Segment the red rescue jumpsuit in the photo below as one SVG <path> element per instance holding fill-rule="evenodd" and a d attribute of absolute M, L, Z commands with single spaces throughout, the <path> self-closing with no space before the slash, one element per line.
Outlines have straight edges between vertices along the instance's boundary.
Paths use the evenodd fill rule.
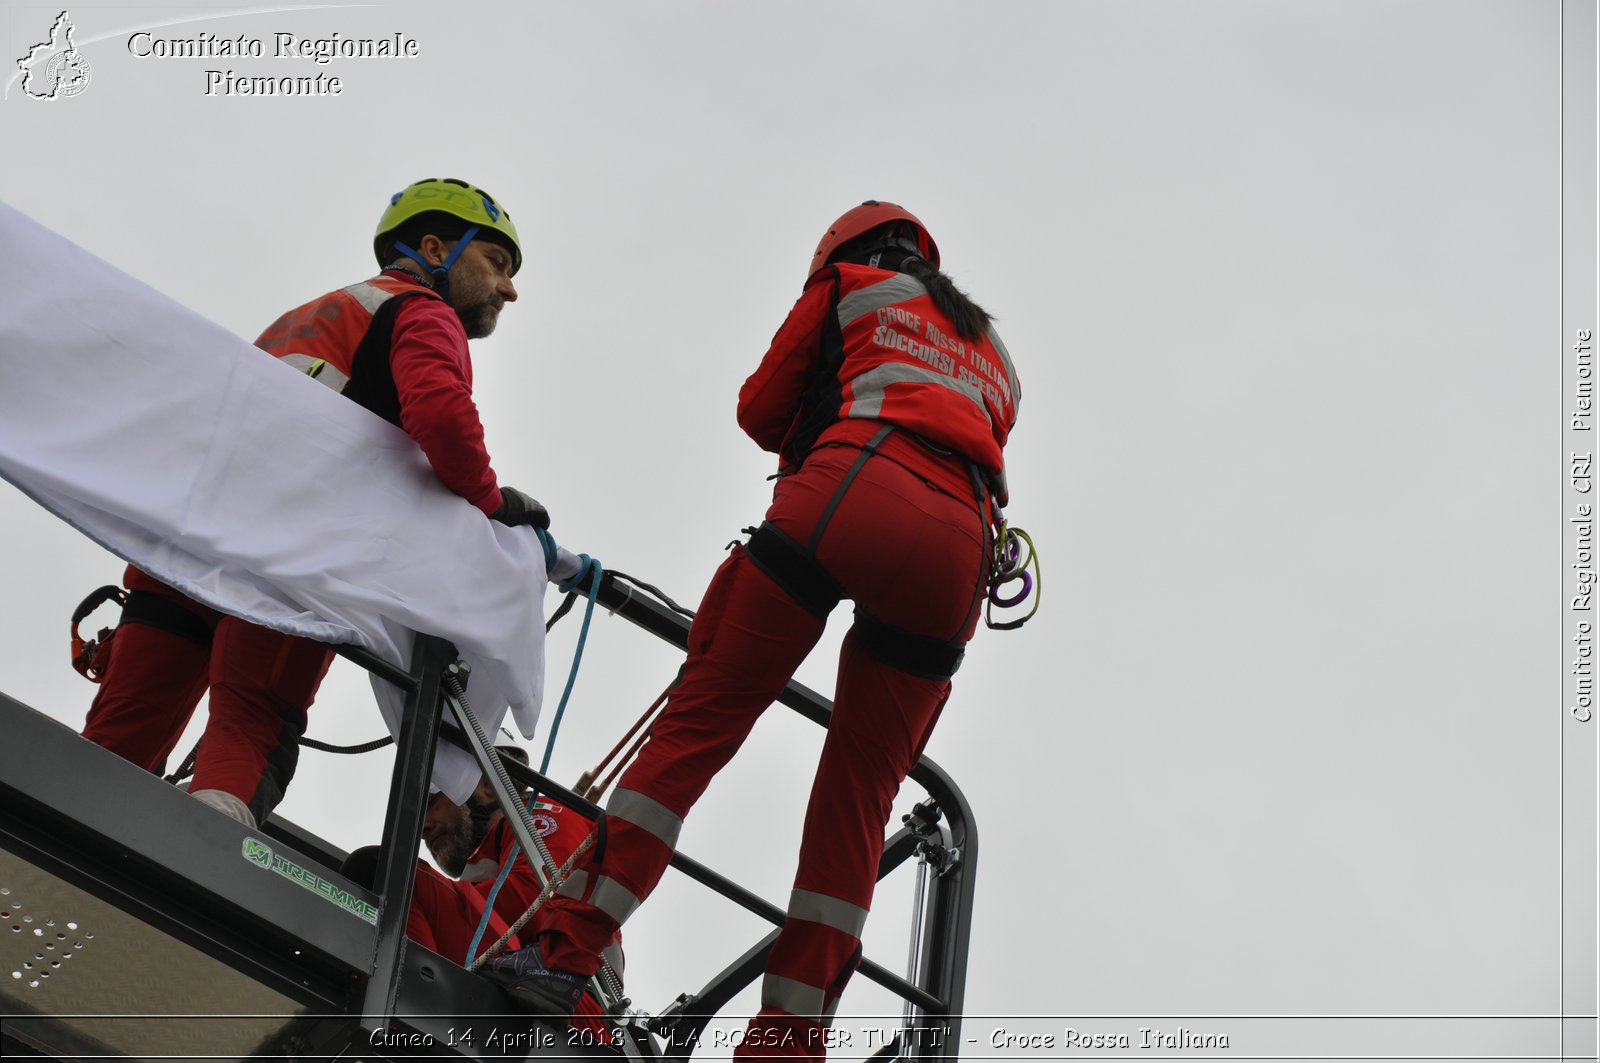
<path fill-rule="evenodd" d="M 197 758 L 191 791 L 218 790 L 236 796 L 260 823 L 280 801 L 295 770 L 307 710 L 331 662 L 333 652 L 321 643 L 288 635 L 218 613 L 130 566 L 124 578 L 130 592 L 157 596 L 194 615 L 204 628 L 184 634 L 145 622 L 125 622 L 117 632 L 104 680 L 89 711 L 82 735 L 146 769 L 160 771 L 209 685 L 211 692 L 209 718 Z M 407 271 L 392 269 L 371 280 L 333 292 L 284 314 L 260 336 L 257 345 L 342 391 L 358 403 L 403 428 L 421 446 L 443 483 L 488 515 L 501 505 L 501 494 L 484 445 L 482 425 L 471 396 L 472 370 L 465 330 L 453 309 Z"/>
<path fill-rule="evenodd" d="M 989 569 L 989 508 L 970 463 L 996 478 L 1021 389 L 997 336 L 962 342 L 917 280 L 887 271 L 842 263 L 814 276 L 740 395 L 739 422 L 758 443 L 787 461 L 765 519 L 813 555 L 861 611 L 900 630 L 962 646 L 973 633 Z M 683 818 L 817 641 L 826 621 L 800 605 L 737 545 L 710 584 L 691 628 L 687 662 L 669 705 L 608 804 L 604 862 L 589 859 L 552 901 L 539 928 L 539 948 L 548 967 L 584 974 L 595 970 L 595 952 L 652 890 L 670 859 Z M 918 676 L 870 656 L 854 628 L 843 641 L 834 709 L 807 809 L 797 873 L 785 923 L 768 960 L 760 1011 L 738 1056 L 775 1054 L 822 1058 L 824 1032 L 860 956 L 860 937 L 874 889 L 887 820 L 900 783 L 919 757 L 952 688 L 949 679 Z M 897 426 L 870 457 L 865 447 L 887 425 Z M 828 424 L 811 442 L 807 425 Z"/>
<path fill-rule="evenodd" d="M 412 903 L 407 922 L 407 937 L 449 959 L 466 966 L 468 949 L 480 923 L 488 894 L 517 842 L 514 833 L 503 818 L 496 823 L 470 857 L 460 880 L 452 880 L 419 860 Z M 541 888 L 531 866 L 520 852 L 495 899 L 494 910 L 477 950 L 481 952 L 501 937 L 537 898 Z M 550 800 L 538 800 L 529 808 L 535 826 L 559 868 L 591 832 L 591 823 Z M 604 1038 L 603 1010 L 593 996 L 585 995 L 576 1012 L 585 1020 L 574 1025 Z M 607 957 L 620 975 L 623 965 L 619 934 L 607 948 Z M 514 935 L 506 947 L 507 951 L 520 947 Z"/>

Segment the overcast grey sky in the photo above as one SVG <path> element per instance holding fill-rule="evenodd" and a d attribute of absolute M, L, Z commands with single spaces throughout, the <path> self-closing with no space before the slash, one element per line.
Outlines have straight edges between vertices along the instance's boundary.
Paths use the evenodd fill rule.
<path fill-rule="evenodd" d="M 479 402 L 499 476 L 548 504 L 558 537 L 693 604 L 738 529 L 760 518 L 773 465 L 735 426 L 736 393 L 799 291 L 816 237 L 838 213 L 869 196 L 904 203 L 930 226 L 949 272 L 996 316 L 1026 390 L 1009 449 L 1014 518 L 1040 545 L 1047 583 L 1040 617 L 1020 633 L 979 632 L 929 751 L 973 801 L 983 842 L 967 1004 L 972 1016 L 1530 1015 L 1560 1012 L 1560 581 L 1555 551 L 1560 379 L 1560 4 L 1553 2 L 705 2 L 541 3 L 70 7 L 93 80 L 81 95 L 42 104 L 11 85 L 0 109 L 0 198 L 247 339 L 287 307 L 371 274 L 370 235 L 388 195 L 421 176 L 459 176 L 487 188 L 510 209 L 527 243 L 518 301 L 473 352 Z M 77 727 L 93 693 L 66 663 L 67 614 L 86 591 L 118 577 L 122 565 L 8 487 L 0 489 L 3 690 Z M 778 901 L 786 895 L 818 734 L 779 708 L 691 816 L 681 847 Z M 669 881 L 627 929 L 631 995 L 652 1012 L 703 983 L 764 929 L 691 884 Z M 1552 1022 L 1384 1025 L 1296 1019 L 1271 1034 L 1240 1019 L 1183 1023 L 1232 1036 L 1234 1053 L 1553 1054 Z M 618 619 L 598 618 L 554 765 L 569 782 L 601 755 L 673 673 L 675 656 Z M 389 760 L 308 754 L 281 812 L 347 848 L 376 838 Z M 414 36 L 421 54 L 406 60 L 139 59 L 126 43 L 140 29 L 161 37 L 274 35 Z M 311 714 L 312 737 L 353 742 L 382 732 L 363 674 L 340 661 Z M 341 95 L 295 99 L 206 96 L 206 71 L 341 78 Z M 904 965 L 910 874 L 879 890 L 867 953 L 893 970 Z M 10 2 L 0 25 L 9 58 L 44 36 L 60 8 Z M 848 1015 L 899 1014 L 897 1002 L 859 977 L 844 1000 Z M 843 612 L 799 678 L 829 691 Z M 551 642 L 551 687 L 558 691 L 577 626 L 569 620 Z M 1164 1023 L 1129 1018 L 1077 1022 L 1116 1033 Z M 1007 1019 L 972 1018 L 967 1033 L 984 1039 Z M 754 1010 L 753 991 L 730 1008 L 730 1026 Z"/>

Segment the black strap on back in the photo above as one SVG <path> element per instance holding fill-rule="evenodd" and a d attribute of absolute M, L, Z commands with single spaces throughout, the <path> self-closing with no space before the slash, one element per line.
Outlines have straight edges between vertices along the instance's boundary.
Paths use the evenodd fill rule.
<path fill-rule="evenodd" d="M 145 591 L 134 590 L 129 593 L 120 622 L 142 624 L 177 635 L 203 647 L 208 647 L 212 644 L 213 626 L 199 615 L 161 595 Z"/>
<path fill-rule="evenodd" d="M 913 633 L 876 619 L 858 607 L 855 611 L 853 630 L 857 643 L 864 652 L 883 663 L 910 674 L 932 679 L 948 679 L 956 673 L 964 657 L 964 644 Z"/>
<path fill-rule="evenodd" d="M 401 427 L 400 406 L 390 358 L 395 321 L 402 302 L 412 298 L 439 298 L 434 293 L 420 290 L 400 292 L 385 300 L 374 314 L 372 321 L 352 357 L 350 379 L 341 394 L 395 425 Z"/>
<path fill-rule="evenodd" d="M 826 529 L 845 494 L 862 468 L 893 429 L 893 425 L 884 425 L 862 449 L 856 460 L 841 481 L 818 519 L 808 544 L 804 547 L 766 521 L 753 534 L 745 548 L 753 562 L 799 604 L 814 616 L 825 618 L 844 596 L 843 590 L 817 559 L 816 554 Z"/>
<path fill-rule="evenodd" d="M 808 556 L 815 556 L 827 527 L 849 488 L 866 463 L 876 454 L 880 445 L 894 431 L 895 425 L 885 423 L 862 448 L 858 456 L 839 484 L 834 494 L 825 507 L 816 524 L 807 547 Z"/>
<path fill-rule="evenodd" d="M 837 312 L 841 279 L 835 266 L 829 266 L 833 273 L 834 292 L 823 320 L 820 337 L 820 356 L 803 390 L 791 438 L 787 440 L 781 456 L 789 472 L 797 470 L 825 430 L 838 421 L 843 402 L 843 383 L 840 379 L 844 358 L 843 336 Z"/>

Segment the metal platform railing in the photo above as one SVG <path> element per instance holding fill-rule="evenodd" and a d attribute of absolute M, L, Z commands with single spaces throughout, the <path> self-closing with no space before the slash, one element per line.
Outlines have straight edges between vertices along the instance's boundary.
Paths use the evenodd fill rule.
<path fill-rule="evenodd" d="M 445 678 L 457 655 L 448 641 L 419 635 L 407 670 L 356 648 L 336 647 L 340 654 L 406 691 L 375 881 L 370 891 L 340 874 L 342 853 L 292 825 L 270 820 L 262 830 L 247 830 L 32 710 L 0 695 L 0 844 L 0 870 L 94 910 L 119 939 L 135 941 L 153 973 L 183 964 L 186 999 L 175 999 L 160 976 L 112 963 L 109 948 L 85 951 L 33 997 L 16 985 L 2 989 L 6 1049 L 41 1054 L 140 1055 L 149 1040 L 148 1022 L 166 1016 L 189 1036 L 195 1055 L 312 1057 L 354 1051 L 365 1058 L 401 1058 L 426 1039 L 430 1052 L 505 1059 L 507 1054 L 449 1041 L 458 1016 L 499 1016 L 506 1028 L 528 1028 L 499 988 L 405 938 L 433 756 L 441 739 L 472 747 L 463 705 L 445 694 Z M 904 1024 L 874 1057 L 948 1061 L 958 1056 L 978 838 L 966 800 L 945 772 L 924 757 L 910 774 L 929 796 L 886 842 L 878 877 L 912 861 L 919 863 L 914 969 L 906 977 L 866 959 L 858 973 L 906 1001 Z M 622 1052 L 636 1059 L 688 1060 L 711 1019 L 760 974 L 777 930 L 750 945 L 697 992 L 684 993 L 655 1016 L 621 1015 Z M 687 645 L 688 620 L 623 583 L 604 583 L 597 604 L 681 649 Z M 672 868 L 780 928 L 783 910 L 681 851 Z M 512 780 L 593 819 L 601 810 L 567 787 L 516 762 L 500 762 Z M 280 1013 L 280 1022 L 253 1026 L 201 1021 L 252 986 L 261 986 L 260 1014 Z M 792 681 L 777 700 L 824 727 L 832 710 L 827 699 Z M 524 1058 L 585 1053 L 555 1039 L 529 1042 Z M 251 861 L 252 843 L 280 865 L 274 875 Z M 87 1015 L 83 1001 L 125 1000 Z M 136 1000 L 147 1015 L 115 1013 Z"/>
<path fill-rule="evenodd" d="M 907 1002 L 906 1025 L 875 1054 L 879 1057 L 923 1060 L 956 1059 L 960 1038 L 978 839 L 970 807 L 950 776 L 925 757 L 909 775 L 930 797 L 886 843 L 879 870 L 879 880 L 909 860 L 921 860 L 930 871 L 918 880 L 927 893 L 918 899 L 917 968 L 910 980 L 866 959 L 857 972 Z M 404 673 L 356 648 L 338 647 L 342 655 L 409 691 L 386 824 L 380 886 L 397 927 L 380 922 L 379 959 L 367 991 L 367 1015 L 393 1015 L 397 961 L 427 787 L 406 783 L 425 778 L 435 748 L 429 723 L 450 712 L 448 700 L 440 702 L 440 675 L 455 657 L 443 640 L 419 639 L 412 672 Z M 759 977 L 776 935 L 774 930 L 739 956 L 696 993 L 686 993 L 647 1023 L 650 1031 L 664 1039 L 663 1058 L 687 1060 L 708 1023 L 739 991 Z M 682 650 L 686 650 L 690 621 L 623 581 L 606 581 L 597 592 L 597 604 Z M 777 927 L 783 926 L 784 911 L 684 853 L 674 853 L 670 867 Z M 520 785 L 556 798 L 593 822 L 602 810 L 560 782 L 515 762 L 503 762 L 507 773 Z M 792 680 L 777 701 L 825 728 L 832 712 L 830 700 Z M 468 746 L 446 723 L 444 738 Z M 634 1047 L 648 1053 L 643 1038 Z"/>

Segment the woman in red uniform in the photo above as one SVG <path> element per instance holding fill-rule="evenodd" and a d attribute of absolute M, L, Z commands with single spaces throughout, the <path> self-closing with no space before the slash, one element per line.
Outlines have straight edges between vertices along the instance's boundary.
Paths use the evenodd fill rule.
<path fill-rule="evenodd" d="M 692 625 L 686 666 L 668 707 L 607 805 L 606 840 L 542 911 L 536 944 L 499 959 L 494 972 L 532 1011 L 568 1015 L 604 944 L 657 883 L 670 859 L 683 818 L 821 636 L 827 614 L 845 596 L 855 602 L 855 622 L 843 642 L 834 709 L 808 806 L 794 890 L 763 981 L 762 1006 L 736 1058 L 770 1054 L 818 1058 L 842 989 L 855 969 L 893 798 L 928 740 L 976 622 L 989 576 L 995 508 L 1004 502 L 1002 450 L 1015 419 L 1020 384 L 988 315 L 939 272 L 936 244 L 916 217 L 894 204 L 869 201 L 834 222 L 815 253 L 804 292 L 740 394 L 739 423 L 759 445 L 780 455 L 780 475 L 765 523 L 718 569 Z"/>

